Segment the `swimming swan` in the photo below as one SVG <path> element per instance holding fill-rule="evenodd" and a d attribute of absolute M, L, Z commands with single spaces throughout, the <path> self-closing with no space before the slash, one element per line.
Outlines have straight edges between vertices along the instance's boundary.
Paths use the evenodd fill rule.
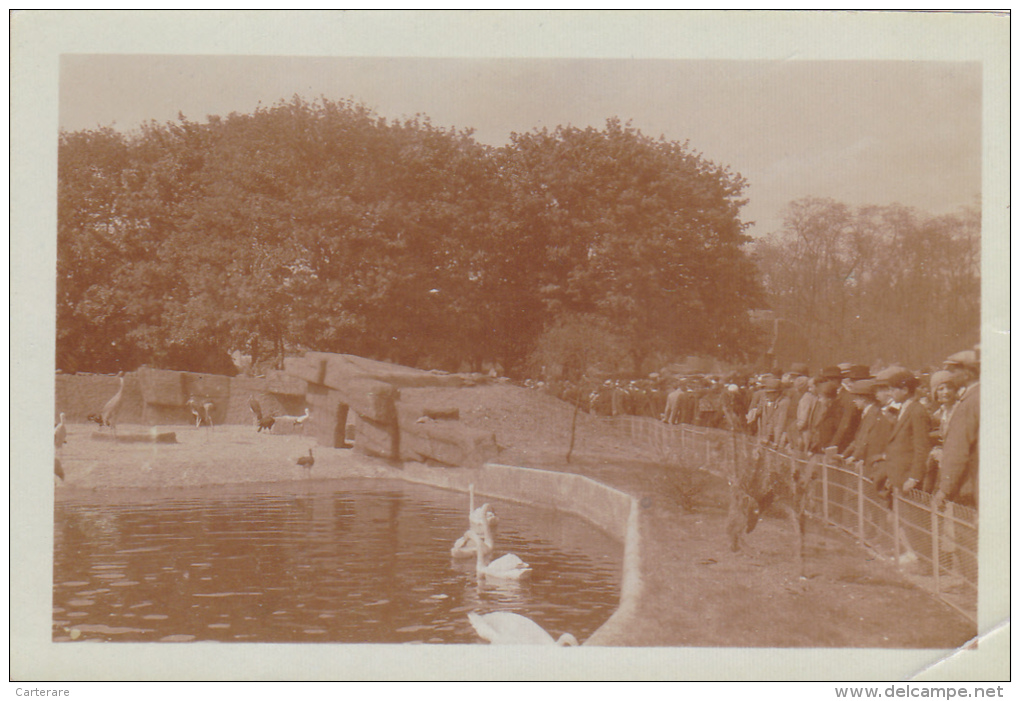
<path fill-rule="evenodd" d="M 474 557 L 476 553 L 476 541 L 470 538 L 470 532 L 480 535 L 483 546 L 483 554 L 490 557 L 494 549 L 494 533 L 498 520 L 492 507 L 487 503 L 475 510 L 474 503 L 474 484 L 469 484 L 469 528 L 455 543 L 451 550 L 451 556 L 456 557 Z"/>
<path fill-rule="evenodd" d="M 516 580 L 529 575 L 532 571 L 529 565 L 516 555 L 511 552 L 487 563 L 487 556 L 483 554 L 485 544 L 481 536 L 470 530 L 466 535 L 470 539 L 474 541 L 476 549 L 476 570 L 478 575 L 492 578 Z"/>
<path fill-rule="evenodd" d="M 494 549 L 494 538 L 493 527 L 496 521 L 496 516 L 491 506 L 487 503 L 470 513 L 469 520 L 469 528 L 455 543 L 451 551 L 452 557 L 475 557 L 477 547 L 477 540 L 471 538 L 472 533 L 479 536 L 484 556 L 491 556 Z"/>
<path fill-rule="evenodd" d="M 527 617 L 512 612 L 497 612 L 481 615 L 472 612 L 467 614 L 469 621 L 481 638 L 493 644 L 534 644 L 568 646 L 575 646 L 579 644 L 576 638 L 569 633 L 564 633 L 559 639 L 555 639 L 539 625 Z"/>

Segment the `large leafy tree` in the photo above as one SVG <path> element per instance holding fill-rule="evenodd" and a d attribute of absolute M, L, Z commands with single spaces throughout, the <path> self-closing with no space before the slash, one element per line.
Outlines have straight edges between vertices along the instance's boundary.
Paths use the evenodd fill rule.
<path fill-rule="evenodd" d="M 422 116 L 391 123 L 356 103 L 293 99 L 249 114 L 148 125 L 128 136 L 105 130 L 60 136 L 59 361 L 65 369 L 110 370 L 145 363 L 174 368 L 225 372 L 229 350 L 248 351 L 255 361 L 280 362 L 284 354 L 308 347 L 451 369 L 498 358 L 509 369 L 520 368 L 544 332 L 569 319 L 592 318 L 626 346 L 631 365 L 698 352 L 725 356 L 746 353 L 746 311 L 757 300 L 754 271 L 743 252 L 742 179 L 676 142 L 656 141 L 612 119 L 603 130 L 570 128 L 516 135 L 505 149 L 495 150 L 475 143 L 470 131 L 437 128 Z"/>
<path fill-rule="evenodd" d="M 760 300 L 755 268 L 742 249 L 748 240 L 739 217 L 745 180 L 680 143 L 650 138 L 612 118 L 603 130 L 563 127 L 515 135 L 501 154 L 500 172 L 509 189 L 507 223 L 493 249 L 512 264 L 494 264 L 502 307 L 497 316 L 507 338 L 533 338 L 537 326 L 553 324 L 563 315 L 594 314 L 606 320 L 618 335 L 626 339 L 635 371 L 651 360 L 700 353 L 735 358 L 751 354 L 747 311 Z M 520 350 L 519 346 L 508 345 L 507 354 Z"/>

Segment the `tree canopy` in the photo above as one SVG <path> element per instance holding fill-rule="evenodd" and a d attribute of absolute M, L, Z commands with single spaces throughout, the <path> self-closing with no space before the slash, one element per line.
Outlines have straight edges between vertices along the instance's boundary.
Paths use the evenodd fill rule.
<path fill-rule="evenodd" d="M 980 340 L 980 212 L 970 207 L 944 216 L 932 216 L 898 205 L 854 208 L 830 199 L 806 198 L 789 204 L 782 229 L 756 244 L 754 253 L 767 289 L 771 308 L 784 318 L 800 325 L 806 343 L 801 360 L 817 365 L 845 362 L 889 364 L 896 363 L 915 368 L 937 364 L 950 354 L 972 346 Z"/>
<path fill-rule="evenodd" d="M 651 138 L 613 118 L 602 129 L 565 127 L 514 135 L 503 149 L 478 144 L 468 131 L 436 127 L 424 116 L 390 122 L 355 102 L 295 99 L 253 112 L 146 125 L 131 135 L 105 129 L 60 134 L 59 152 L 57 361 L 61 370 L 107 372 L 147 365 L 228 373 L 230 351 L 243 351 L 258 365 L 304 349 L 351 353 L 425 367 L 452 369 L 499 361 L 510 373 L 525 369 L 530 358 L 582 318 L 610 331 L 626 351 L 617 362 L 637 371 L 695 353 L 740 360 L 755 355 L 747 314 L 762 300 L 740 213 L 745 181 L 682 143 Z"/>

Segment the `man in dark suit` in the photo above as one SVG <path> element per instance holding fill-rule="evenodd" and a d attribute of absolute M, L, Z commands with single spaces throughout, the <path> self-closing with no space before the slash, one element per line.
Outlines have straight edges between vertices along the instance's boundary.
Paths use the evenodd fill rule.
<path fill-rule="evenodd" d="M 873 379 L 856 380 L 851 386 L 850 393 L 861 416 L 860 423 L 854 439 L 843 453 L 845 457 L 864 463 L 864 475 L 869 478 L 873 476 L 873 463 L 881 453 L 888 439 L 888 434 L 894 422 L 884 413 L 876 397 L 876 384 Z"/>
<path fill-rule="evenodd" d="M 839 367 L 831 366 L 823 369 L 817 379 L 815 385 L 818 398 L 811 410 L 808 428 L 809 432 L 808 451 L 814 453 L 820 453 L 827 447 L 833 444 L 833 439 L 842 417 L 842 406 L 836 397 L 842 375 Z"/>
<path fill-rule="evenodd" d="M 857 408 L 851 388 L 854 382 L 871 378 L 870 368 L 863 365 L 851 365 L 846 372 L 839 391 L 837 397 L 842 406 L 841 420 L 833 438 L 832 444 L 836 446 L 839 453 L 844 454 L 856 435 L 861 418 L 861 410 Z"/>
<path fill-rule="evenodd" d="M 918 484 L 925 474 L 927 456 L 930 450 L 930 432 L 928 416 L 924 408 L 913 396 L 918 384 L 918 378 L 912 373 L 904 369 L 895 369 L 887 373 L 880 373 L 877 379 L 878 384 L 887 386 L 889 400 L 885 408 L 890 415 L 894 409 L 896 418 L 880 455 L 876 461 L 875 483 L 880 492 L 888 494 L 893 490 L 908 491 Z"/>

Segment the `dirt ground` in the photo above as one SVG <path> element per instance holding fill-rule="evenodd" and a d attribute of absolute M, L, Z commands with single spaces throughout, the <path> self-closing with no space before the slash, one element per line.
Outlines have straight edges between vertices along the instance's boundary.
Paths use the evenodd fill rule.
<path fill-rule="evenodd" d="M 812 523 L 807 537 L 806 578 L 800 578 L 790 524 L 777 518 L 765 518 L 736 553 L 729 549 L 725 532 L 727 494 L 721 481 L 709 477 L 685 510 L 663 488 L 663 467 L 626 458 L 627 448 L 600 432 L 597 420 L 583 413 L 578 416 L 575 452 L 570 464 L 565 462 L 574 408 L 540 392 L 498 383 L 473 388 L 404 390 L 401 396 L 435 406 L 458 407 L 464 424 L 493 430 L 501 450 L 499 462 L 582 473 L 640 498 L 642 594 L 636 615 L 622 626 L 612 644 L 631 646 L 922 648 L 958 648 L 977 634 L 972 623 L 906 580 L 891 563 L 866 550 L 837 529 Z M 400 468 L 347 450 L 315 447 L 311 437 L 257 434 L 253 426 L 217 426 L 213 430 L 188 426 L 159 427 L 176 433 L 177 444 L 98 441 L 94 424 L 71 424 L 67 444 L 57 452 L 66 478 L 56 486 L 58 500 L 99 492 L 113 501 L 136 489 L 161 491 L 215 485 L 394 476 Z M 313 447 L 316 462 L 310 473 L 295 463 Z M 123 425 L 119 433 L 144 434 L 150 427 Z"/>

